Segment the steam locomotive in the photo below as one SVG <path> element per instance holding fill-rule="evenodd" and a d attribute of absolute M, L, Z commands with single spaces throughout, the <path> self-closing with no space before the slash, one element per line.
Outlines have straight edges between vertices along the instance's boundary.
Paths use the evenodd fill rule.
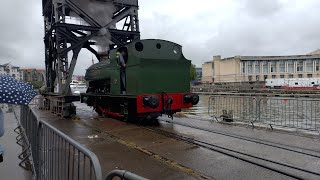
<path fill-rule="evenodd" d="M 190 77 L 189 75 L 191 62 L 184 57 L 181 46 L 175 43 L 163 40 L 153 39 L 142 40 L 134 41 L 123 47 L 111 50 L 108 58 L 93 65 L 87 69 L 85 79 L 88 84 L 88 88 L 87 92 L 80 95 L 81 102 L 93 107 L 98 114 L 119 118 L 125 120 L 153 120 L 162 115 L 165 114 L 172 118 L 173 114 L 180 111 L 185 108 L 189 108 L 197 104 L 199 100 L 199 96 L 190 92 Z M 125 61 L 125 81 L 121 76 L 121 68 L 118 55 L 119 52 L 124 52 L 123 58 Z"/>

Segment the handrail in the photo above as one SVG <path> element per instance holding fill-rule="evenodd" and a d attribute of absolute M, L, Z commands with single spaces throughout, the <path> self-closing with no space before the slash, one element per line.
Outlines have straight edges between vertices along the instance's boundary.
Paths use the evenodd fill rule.
<path fill-rule="evenodd" d="M 106 177 L 105 180 L 113 180 L 113 178 L 118 177 L 122 179 L 123 180 L 147 180 L 147 179 L 135 174 L 125 170 L 114 170 L 110 172 L 109 173 Z"/>

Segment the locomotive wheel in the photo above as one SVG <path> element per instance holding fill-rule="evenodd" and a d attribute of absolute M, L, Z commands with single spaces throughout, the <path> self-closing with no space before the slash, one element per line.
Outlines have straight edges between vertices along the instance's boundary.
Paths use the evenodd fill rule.
<path fill-rule="evenodd" d="M 159 122 L 157 118 L 161 115 L 157 113 L 149 113 L 151 114 L 147 114 L 139 118 L 137 122 L 139 125 L 146 126 L 159 125 Z"/>
<path fill-rule="evenodd" d="M 95 108 L 95 112 L 101 117 L 103 117 L 104 114 L 97 108 Z"/>
<path fill-rule="evenodd" d="M 127 114 L 124 119 L 125 122 L 136 123 L 139 117 L 138 117 L 136 112 L 135 107 L 129 106 L 127 110 Z"/>
<path fill-rule="evenodd" d="M 135 122 L 136 121 L 136 117 L 133 115 L 129 113 L 129 114 L 124 117 L 123 120 L 125 122 Z"/>

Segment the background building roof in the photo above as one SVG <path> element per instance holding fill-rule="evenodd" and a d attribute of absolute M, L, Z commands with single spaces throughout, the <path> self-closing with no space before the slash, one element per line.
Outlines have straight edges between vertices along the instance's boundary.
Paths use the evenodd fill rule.
<path fill-rule="evenodd" d="M 320 49 L 318 49 L 310 53 L 307 54 L 309 55 L 320 55 Z"/>

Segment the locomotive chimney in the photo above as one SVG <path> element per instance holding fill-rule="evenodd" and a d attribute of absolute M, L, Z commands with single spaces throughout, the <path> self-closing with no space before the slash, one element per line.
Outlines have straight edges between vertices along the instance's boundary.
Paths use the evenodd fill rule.
<path fill-rule="evenodd" d="M 100 61 L 105 61 L 109 60 L 109 56 L 107 52 L 101 52 L 99 53 L 100 57 Z"/>

